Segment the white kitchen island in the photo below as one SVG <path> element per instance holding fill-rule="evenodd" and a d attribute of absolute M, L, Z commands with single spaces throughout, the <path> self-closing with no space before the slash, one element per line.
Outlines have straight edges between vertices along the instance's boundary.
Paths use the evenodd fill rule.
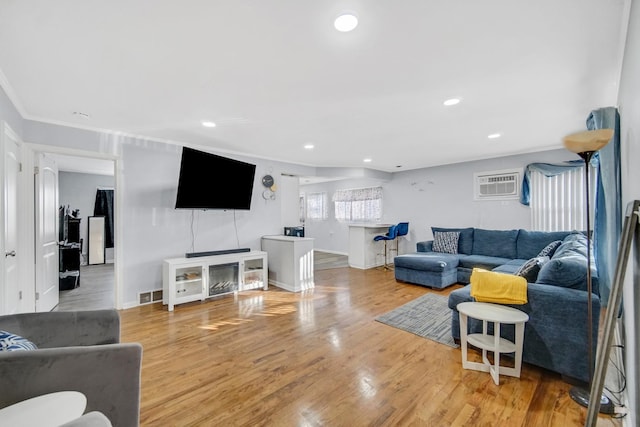
<path fill-rule="evenodd" d="M 393 224 L 349 224 L 349 247 L 348 258 L 349 266 L 353 268 L 366 269 L 384 265 L 384 244 L 382 241 L 378 242 L 374 242 L 374 237 L 378 235 L 383 235 L 387 233 L 389 228 Z M 389 259 L 392 259 L 392 252 L 389 251 L 393 246 L 388 243 L 387 246 Z"/>
<path fill-rule="evenodd" d="M 314 259 L 313 252 L 314 238 L 277 235 L 271 235 L 269 236 L 263 236 L 261 240 L 261 247 L 263 251 L 267 252 L 269 261 L 268 270 L 268 279 L 269 283 L 286 290 L 296 292 L 314 288 Z"/>

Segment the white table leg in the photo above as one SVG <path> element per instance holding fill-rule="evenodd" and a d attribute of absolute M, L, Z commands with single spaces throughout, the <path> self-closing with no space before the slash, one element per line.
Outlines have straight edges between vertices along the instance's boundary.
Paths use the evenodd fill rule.
<path fill-rule="evenodd" d="M 495 384 L 499 386 L 500 364 L 500 322 L 494 322 L 494 368 L 491 373 Z"/>
<path fill-rule="evenodd" d="M 524 331 L 524 323 L 520 322 L 515 325 L 515 340 L 516 350 L 514 355 L 515 361 L 514 376 L 519 378 L 520 376 L 522 360 L 523 347 Z"/>
<path fill-rule="evenodd" d="M 467 316 L 462 313 L 459 313 L 460 333 L 462 359 L 463 368 L 468 368 L 467 353 Z"/>

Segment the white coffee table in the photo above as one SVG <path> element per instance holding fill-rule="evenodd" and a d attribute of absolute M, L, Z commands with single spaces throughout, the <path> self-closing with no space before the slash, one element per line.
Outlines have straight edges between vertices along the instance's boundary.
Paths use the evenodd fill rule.
<path fill-rule="evenodd" d="M 512 307 L 496 304 L 477 302 L 464 302 L 457 305 L 460 321 L 460 333 L 462 356 L 462 364 L 464 369 L 475 370 L 489 372 L 496 385 L 499 385 L 499 374 L 516 377 L 520 377 L 522 357 L 522 350 L 524 335 L 524 327 L 529 318 L 527 314 Z M 515 343 L 500 337 L 501 323 L 515 324 Z M 483 333 L 467 334 L 467 317 L 469 317 L 483 321 Z M 482 363 L 469 361 L 467 357 L 467 343 L 482 349 Z M 500 353 L 514 353 L 514 367 L 500 366 Z M 488 323 L 494 323 L 494 335 L 488 335 Z M 489 351 L 494 353 L 494 364 L 489 361 L 487 355 Z"/>
<path fill-rule="evenodd" d="M 10 406 L 0 409 L 0 425 L 20 427 L 50 427 L 59 426 L 82 416 L 86 407 L 86 398 L 82 393 L 75 391 L 62 391 L 39 396 L 19 402 Z"/>

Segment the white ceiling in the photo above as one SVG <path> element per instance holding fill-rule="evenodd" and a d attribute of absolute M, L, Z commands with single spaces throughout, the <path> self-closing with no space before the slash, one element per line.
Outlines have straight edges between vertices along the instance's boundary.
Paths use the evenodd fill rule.
<path fill-rule="evenodd" d="M 562 147 L 562 136 L 585 129 L 585 119 L 592 109 L 616 104 L 629 0 L 536 0 L 367 1 L 255 0 L 111 0 L 0 0 L 0 83 L 25 118 L 82 127 L 109 130 L 289 162 L 326 167 L 367 167 L 388 172 Z M 348 34 L 334 30 L 333 19 L 347 9 L 359 16 L 359 26 Z M 463 102 L 453 107 L 443 107 L 443 100 L 460 96 Z M 202 128 L 202 119 L 217 122 L 217 128 Z M 501 132 L 502 138 L 488 141 L 487 134 Z M 306 143 L 314 143 L 315 150 L 304 150 Z M 79 117 L 72 112 L 88 113 L 89 118 Z"/>

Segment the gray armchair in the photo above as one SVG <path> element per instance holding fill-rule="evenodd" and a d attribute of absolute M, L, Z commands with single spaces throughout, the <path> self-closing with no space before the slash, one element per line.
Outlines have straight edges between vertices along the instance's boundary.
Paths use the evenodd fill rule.
<path fill-rule="evenodd" d="M 140 386 L 142 347 L 139 343 L 120 343 L 120 320 L 117 310 L 95 310 L 89 311 L 32 313 L 0 316 L 0 329 L 22 336 L 37 345 L 38 350 L 0 352 L 0 408 L 37 396 L 58 391 L 72 390 L 82 392 L 87 398 L 86 412 L 98 411 L 105 415 L 114 426 L 139 426 Z"/>

